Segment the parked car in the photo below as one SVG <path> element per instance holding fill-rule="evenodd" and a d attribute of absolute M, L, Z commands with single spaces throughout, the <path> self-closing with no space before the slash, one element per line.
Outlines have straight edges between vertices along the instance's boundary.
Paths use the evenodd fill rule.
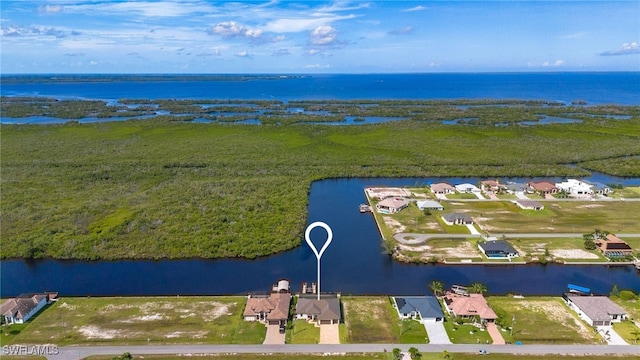
<path fill-rule="evenodd" d="M 479 355 L 486 355 L 490 353 L 488 351 L 484 349 L 480 349 L 478 352 Z"/>
<path fill-rule="evenodd" d="M 279 331 L 280 334 L 284 334 L 285 332 L 285 324 L 280 324 Z"/>

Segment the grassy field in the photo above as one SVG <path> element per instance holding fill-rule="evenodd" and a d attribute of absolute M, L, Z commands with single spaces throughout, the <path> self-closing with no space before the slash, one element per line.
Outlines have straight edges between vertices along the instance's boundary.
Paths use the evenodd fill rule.
<path fill-rule="evenodd" d="M 345 323 L 344 331 L 347 333 L 342 335 L 347 343 L 427 343 L 427 338 L 426 331 L 422 325 L 416 321 L 410 320 L 401 321 L 399 318 L 388 297 L 351 297 L 343 296 L 341 299 L 343 304 Z"/>
<path fill-rule="evenodd" d="M 568 165 L 607 159 L 609 173 L 616 173 L 616 163 L 630 176 L 640 176 L 640 162 L 615 162 L 637 154 L 640 137 L 640 119 L 602 122 L 586 119 L 580 124 L 555 124 L 533 127 L 509 126 L 485 126 L 495 114 L 504 120 L 530 116 L 531 110 L 493 107 L 488 115 L 476 115 L 483 119 L 476 125 L 447 126 L 418 116 L 413 120 L 371 125 L 341 126 L 266 124 L 259 126 L 192 123 L 161 119 L 83 124 L 45 125 L 1 125 L 0 157 L 3 217 L 0 227 L 3 239 L 0 257 L 82 259 L 225 257 L 258 257 L 298 246 L 307 220 L 306 210 L 310 185 L 315 180 L 338 177 L 513 176 L 585 176 L 587 171 Z M 614 232 L 638 227 L 623 220 L 601 218 L 582 212 L 566 219 L 565 227 L 575 221 L 576 231 L 597 226 Z M 397 111 L 397 107 L 377 106 L 379 114 Z M 560 110 L 541 107 L 535 109 L 550 114 Z M 356 105 L 343 105 L 354 111 L 368 111 Z M 635 108 L 623 108 L 623 112 L 635 115 Z"/>
<path fill-rule="evenodd" d="M 563 302 L 561 298 L 551 297 L 519 298 L 509 297 L 488 297 L 487 300 L 489 304 L 501 320 L 502 324 L 505 328 L 509 327 L 514 323 L 512 337 L 509 331 L 502 333 L 506 341 L 520 341 L 525 344 L 537 343 L 542 344 L 594 344 L 599 343 L 599 339 L 593 330 L 577 318 L 573 314 Z"/>
<path fill-rule="evenodd" d="M 640 343 L 640 328 L 630 321 L 624 321 L 620 322 L 613 323 L 613 327 L 617 334 L 621 336 L 628 344 L 636 345 Z"/>
<path fill-rule="evenodd" d="M 243 321 L 242 316 L 245 301 L 245 297 L 164 297 L 142 298 L 127 298 L 62 298 L 32 321 L 17 335 L 12 339 L 11 343 L 52 343 L 61 345 L 72 344 L 103 344 L 192 343 L 262 343 L 267 329 L 260 323 Z"/>
<path fill-rule="evenodd" d="M 509 241 L 518 251 L 520 256 L 528 260 L 536 259 L 541 257 L 546 258 L 550 261 L 560 261 L 573 262 L 577 261 L 604 262 L 609 261 L 597 250 L 585 250 L 583 238 L 560 238 L 519 238 L 509 239 Z"/>

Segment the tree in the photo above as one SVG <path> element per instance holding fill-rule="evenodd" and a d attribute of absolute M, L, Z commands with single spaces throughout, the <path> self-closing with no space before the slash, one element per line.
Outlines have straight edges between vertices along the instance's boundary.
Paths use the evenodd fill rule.
<path fill-rule="evenodd" d="M 587 250 L 595 250 L 597 246 L 596 247 L 596 243 L 593 240 L 587 239 L 584 242 L 584 248 Z"/>
<path fill-rule="evenodd" d="M 394 348 L 392 351 L 393 359 L 396 360 L 401 360 L 403 357 L 401 350 L 398 348 Z"/>
<path fill-rule="evenodd" d="M 417 348 L 413 347 L 410 347 L 408 350 L 408 351 L 410 355 L 411 359 L 420 359 L 422 355 Z"/>
<path fill-rule="evenodd" d="M 487 292 L 488 291 L 487 286 L 479 282 L 474 282 L 468 287 L 468 291 L 471 293 L 483 294 Z"/>
<path fill-rule="evenodd" d="M 435 280 L 431 282 L 428 287 L 429 287 L 435 296 L 438 296 L 443 294 L 444 290 L 444 284 L 440 281 L 435 281 Z"/>
<path fill-rule="evenodd" d="M 610 296 L 613 297 L 618 297 L 620 294 L 620 292 L 616 284 L 614 284 L 610 293 Z"/>
<path fill-rule="evenodd" d="M 126 352 L 121 355 L 122 356 L 113 357 L 112 360 L 129 360 L 133 359 L 133 356 L 128 352 Z"/>

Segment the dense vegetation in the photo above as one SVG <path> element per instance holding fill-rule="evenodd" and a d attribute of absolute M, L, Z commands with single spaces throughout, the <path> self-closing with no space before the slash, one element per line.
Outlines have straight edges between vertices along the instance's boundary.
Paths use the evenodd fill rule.
<path fill-rule="evenodd" d="M 464 125 L 443 125 L 439 121 L 407 120 L 373 125 L 333 126 L 302 124 L 289 125 L 290 121 L 264 122 L 262 126 L 194 123 L 175 120 L 170 116 L 138 120 L 84 124 L 72 123 L 61 125 L 1 125 L 2 257 L 106 259 L 128 258 L 256 257 L 292 248 L 299 244 L 306 220 L 307 195 L 312 181 L 335 177 L 488 176 L 585 176 L 582 166 L 616 175 L 640 176 L 640 120 L 637 107 L 581 108 L 582 123 L 533 126 L 488 126 L 483 119 L 495 116 L 502 122 L 557 111 L 561 106 L 510 103 L 470 106 L 465 109 L 476 109 L 479 121 Z M 326 106 L 364 109 L 359 114 L 348 112 L 354 116 L 378 116 L 404 116 L 392 108 L 405 106 L 400 103 L 368 106 L 361 101 L 356 103 L 331 103 Z M 89 101 L 63 105 L 64 113 L 86 116 L 110 107 Z M 36 105 L 3 99 L 1 113 L 6 116 L 21 105 L 23 112 L 56 104 Z M 445 103 L 407 104 L 414 112 L 419 107 L 436 112 L 431 106 L 448 108 Z M 273 109 L 280 106 L 278 102 L 244 103 L 235 106 L 260 106 Z M 614 112 L 631 118 L 617 121 L 603 116 Z M 178 106 L 192 106 L 194 102 L 180 101 Z M 481 115 L 482 110 L 495 115 Z"/>

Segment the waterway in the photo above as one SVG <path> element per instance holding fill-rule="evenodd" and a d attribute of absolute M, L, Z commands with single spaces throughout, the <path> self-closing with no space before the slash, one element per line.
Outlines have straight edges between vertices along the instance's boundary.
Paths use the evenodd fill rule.
<path fill-rule="evenodd" d="M 394 294 L 415 295 L 428 293 L 427 284 L 434 280 L 442 281 L 448 286 L 454 284 L 467 284 L 478 281 L 484 283 L 492 294 L 518 293 L 528 295 L 558 295 L 571 283 L 588 287 L 599 293 L 608 293 L 615 283 L 620 288 L 640 289 L 640 274 L 631 266 L 577 265 L 458 265 L 404 264 L 395 261 L 382 252 L 381 239 L 371 214 L 360 214 L 357 206 L 365 201 L 363 190 L 369 186 L 407 186 L 432 183 L 445 180 L 454 183 L 478 181 L 472 178 L 378 179 L 332 179 L 315 182 L 312 186 L 309 197 L 309 222 L 324 221 L 333 229 L 333 241 L 322 257 L 322 291 L 341 292 L 345 294 Z M 9 260 L 0 262 L 1 292 L 3 297 L 34 291 L 56 291 L 65 296 L 240 294 L 265 291 L 276 279 L 286 278 L 291 280 L 293 288 L 297 291 L 302 281 L 314 281 L 316 277 L 316 258 L 306 244 L 293 250 L 255 260 L 224 259 L 216 260 L 191 259 L 183 260 L 135 261 L 101 261 Z M 596 174 L 588 180 L 606 183 L 623 183 L 627 185 L 640 185 L 640 179 L 625 179 Z M 314 242 L 323 240 L 324 232 L 319 228 L 310 233 Z M 527 179 L 510 179 L 522 182 Z"/>

